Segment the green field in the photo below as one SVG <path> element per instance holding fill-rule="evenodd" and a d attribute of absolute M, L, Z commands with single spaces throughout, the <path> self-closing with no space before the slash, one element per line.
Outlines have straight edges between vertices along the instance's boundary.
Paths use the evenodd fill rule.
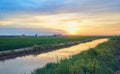
<path fill-rule="evenodd" d="M 36 45 L 41 45 L 45 44 L 43 45 L 56 44 L 68 42 L 81 41 L 81 42 L 84 41 L 91 40 L 96 38 L 100 38 L 96 36 L 80 36 L 82 37 L 74 36 L 70 36 L 58 37 L 48 36 L 34 37 L 31 36 L 27 37 L 0 37 L 0 51 L 13 50 L 21 48 L 28 47 Z"/>
<path fill-rule="evenodd" d="M 117 70 L 117 69 L 119 65 L 118 66 L 118 61 L 116 57 L 116 53 L 118 49 L 119 47 L 120 49 L 120 37 L 111 37 L 109 41 L 101 44 L 96 47 L 91 49 L 87 51 L 83 51 L 83 52 L 73 56 L 71 58 L 67 59 L 63 59 L 59 62 L 55 63 L 50 63 L 45 66 L 46 67 L 40 68 L 31 73 L 34 74 L 115 74 L 115 70 Z"/>

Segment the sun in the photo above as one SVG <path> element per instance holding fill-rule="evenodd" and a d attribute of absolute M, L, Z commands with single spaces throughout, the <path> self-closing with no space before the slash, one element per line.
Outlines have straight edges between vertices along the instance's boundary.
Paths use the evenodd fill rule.
<path fill-rule="evenodd" d="M 77 27 L 78 22 L 74 21 L 69 21 L 71 22 L 68 22 L 64 24 L 65 26 L 65 30 L 68 35 L 77 35 L 78 28 Z"/>
<path fill-rule="evenodd" d="M 68 31 L 69 34 L 72 35 L 76 35 L 76 29 L 74 28 L 69 28 Z"/>

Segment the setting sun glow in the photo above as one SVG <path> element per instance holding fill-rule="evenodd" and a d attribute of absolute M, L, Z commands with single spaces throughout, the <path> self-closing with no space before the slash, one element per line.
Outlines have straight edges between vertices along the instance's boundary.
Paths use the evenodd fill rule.
<path fill-rule="evenodd" d="M 77 26 L 75 26 L 79 23 L 75 21 L 70 21 L 64 24 L 65 25 L 65 29 L 68 35 L 77 35 Z"/>
<path fill-rule="evenodd" d="M 76 33 L 76 29 L 74 28 L 70 28 L 69 27 L 68 32 L 70 35 L 75 35 Z"/>

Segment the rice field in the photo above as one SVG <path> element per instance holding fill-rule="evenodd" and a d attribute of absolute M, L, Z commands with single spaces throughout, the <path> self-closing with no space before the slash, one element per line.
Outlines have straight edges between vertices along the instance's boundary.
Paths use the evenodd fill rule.
<path fill-rule="evenodd" d="M 50 44 L 54 44 L 65 43 L 69 42 L 82 41 L 80 42 L 84 41 L 82 42 L 86 41 L 98 38 L 100 37 L 94 36 L 79 36 L 81 37 L 77 36 L 63 36 L 59 37 L 49 36 L 45 36 L 35 37 L 31 36 L 27 36 L 25 37 L 0 37 L 0 51 L 13 50 L 21 48 L 30 47 L 36 45 L 48 45 L 49 47 Z"/>

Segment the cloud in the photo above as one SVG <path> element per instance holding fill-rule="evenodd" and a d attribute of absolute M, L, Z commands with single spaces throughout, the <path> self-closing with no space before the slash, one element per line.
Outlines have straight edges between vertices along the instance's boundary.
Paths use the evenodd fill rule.
<path fill-rule="evenodd" d="M 0 3 L 0 26 L 2 26 L 7 27 L 2 29 L 4 29 L 8 28 L 27 29 L 41 29 L 48 32 L 51 31 L 51 32 L 55 31 L 56 32 L 60 31 L 61 32 L 65 32 L 68 27 L 68 25 L 79 29 L 80 33 L 84 31 L 86 34 L 85 30 L 87 30 L 91 31 L 91 33 L 96 32 L 100 33 L 99 31 L 104 29 L 105 30 L 109 31 L 109 26 L 114 28 L 113 31 L 117 30 L 117 34 L 120 21 L 119 23 L 120 17 L 120 1 L 118 0 L 111 1 L 109 0 L 11 0 L 1 0 Z M 75 22 L 71 25 L 72 24 L 68 24 L 72 22 Z M 11 29 L 7 29 L 9 30 Z M 96 28 L 98 29 L 95 29 Z"/>
<path fill-rule="evenodd" d="M 60 34 L 65 34 L 64 31 L 55 29 L 44 28 L 46 29 L 42 28 L 36 29 L 22 28 L 16 28 L 12 27 L 0 26 L 0 35 L 23 35 L 21 34 L 30 35 L 36 35 L 34 34 L 43 35 L 47 35 Z"/>
<path fill-rule="evenodd" d="M 8 13 L 11 12 L 26 12 L 26 14 L 29 10 L 29 12 L 40 13 L 53 13 L 57 12 L 56 13 L 62 12 L 66 13 L 64 12 L 87 12 L 85 13 L 89 12 L 87 13 L 92 12 L 97 12 L 108 11 L 106 12 L 114 10 L 115 11 L 120 11 L 120 1 L 118 0 L 111 1 L 109 0 L 101 0 L 103 1 L 99 0 L 13 0 L 15 1 L 7 0 L 1 0 L 0 3 L 0 12 L 4 12 Z"/>
<path fill-rule="evenodd" d="M 13 0 L 15 1 L 7 0 L 1 0 L 0 3 L 0 20 L 1 20 L 7 17 L 8 18 L 17 14 L 20 15 L 22 14 L 26 16 L 28 14 L 51 14 L 66 13 L 75 13 L 84 14 L 82 13 L 87 14 L 93 14 L 91 15 L 98 13 L 103 13 L 107 12 L 105 13 L 112 12 L 110 13 L 115 12 L 120 12 L 120 1 L 118 0 L 111 1 L 109 0 Z"/>

